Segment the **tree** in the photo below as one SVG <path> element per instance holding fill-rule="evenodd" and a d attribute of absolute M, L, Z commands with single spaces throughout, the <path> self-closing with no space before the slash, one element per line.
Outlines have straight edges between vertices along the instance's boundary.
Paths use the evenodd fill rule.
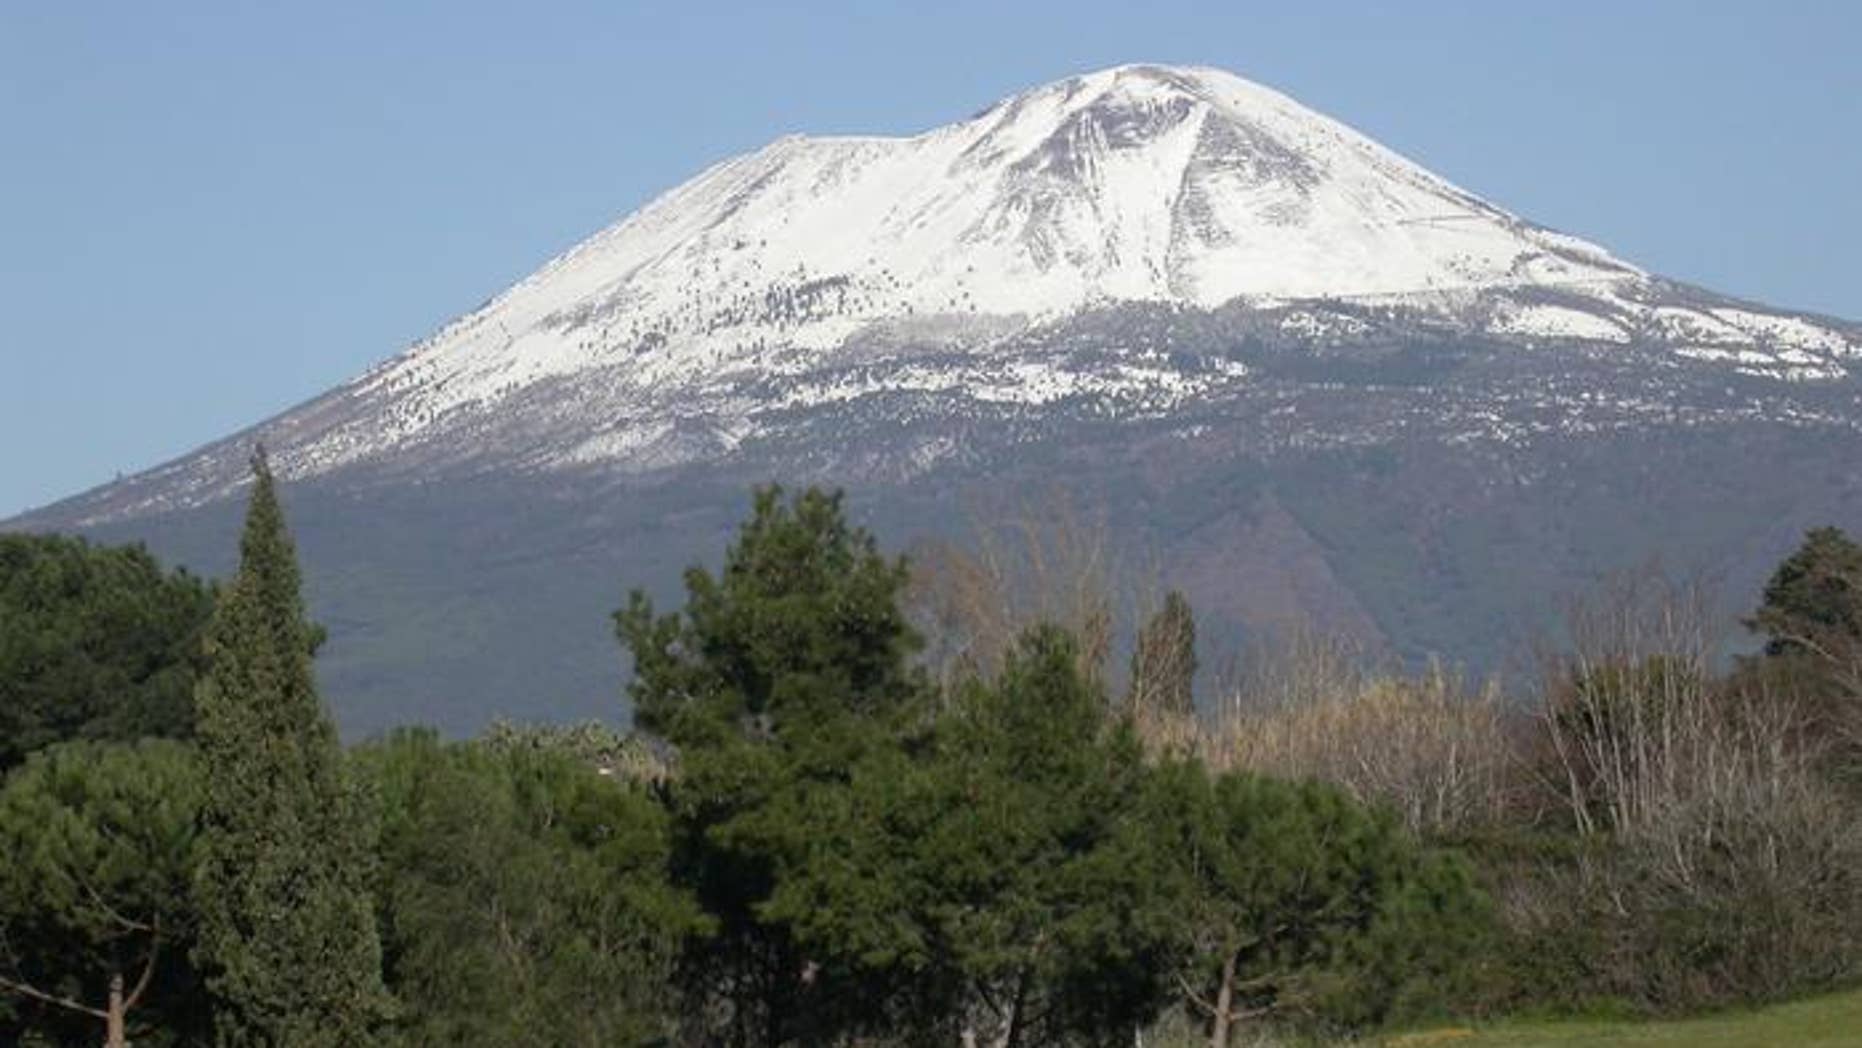
<path fill-rule="evenodd" d="M 682 612 L 660 617 L 644 594 L 634 591 L 628 608 L 616 614 L 617 632 L 636 662 L 630 691 L 637 725 L 684 749 L 698 749 L 730 741 L 804 740 L 815 724 L 849 714 L 883 714 L 914 697 L 919 686 L 906 661 L 921 643 L 898 605 L 908 576 L 904 562 L 883 558 L 870 534 L 847 523 L 839 495 L 811 488 L 786 501 L 779 486 L 758 489 L 751 518 L 742 528 L 717 578 L 698 566 L 686 572 L 687 602 Z"/>
<path fill-rule="evenodd" d="M 777 487 L 758 490 L 753 509 L 716 576 L 698 567 L 686 572 L 687 601 L 681 612 L 661 616 L 639 591 L 615 618 L 618 635 L 635 660 L 631 696 L 637 724 L 674 746 L 676 771 L 668 787 L 675 816 L 675 864 L 682 882 L 693 886 L 716 931 L 691 943 L 680 965 L 688 1017 L 730 1043 L 775 1045 L 811 1032 L 803 1027 L 833 1013 L 845 988 L 821 976 L 783 923 L 763 914 L 781 868 L 815 845 L 801 824 L 787 817 L 809 796 L 843 782 L 865 751 L 890 739 L 923 705 L 923 679 L 908 664 L 919 643 L 898 604 L 907 576 L 904 563 L 881 556 L 871 535 L 847 523 L 839 495 L 809 489 L 789 499 Z"/>
<path fill-rule="evenodd" d="M 223 595 L 207 635 L 210 667 L 197 693 L 197 733 L 204 767 L 203 856 L 196 884 L 202 922 L 198 953 L 215 999 L 215 1026 L 221 1044 L 306 1046 L 363 1044 L 388 1010 L 369 884 L 372 848 L 369 820 L 344 766 L 336 734 L 316 690 L 311 662 L 315 633 L 304 617 L 295 552 L 263 451 L 253 458 L 254 484 L 243 535 L 239 570 Z"/>
<path fill-rule="evenodd" d="M 0 788 L 0 871 L 0 996 L 11 994 L 30 1011 L 18 1028 L 0 1020 L 0 1033 L 20 1038 L 28 1027 L 40 1034 L 93 1045 L 100 1025 L 108 1048 L 124 1048 L 133 1028 L 140 1044 L 164 1034 L 184 1038 L 200 1032 L 198 983 L 185 958 L 194 923 L 189 893 L 202 791 L 196 758 L 187 746 L 167 740 L 148 740 L 133 744 L 65 743 L 35 754 Z M 161 1017 L 154 1026 L 144 1022 L 152 1010 Z"/>
<path fill-rule="evenodd" d="M 460 1045 L 561 1044 L 643 1045 L 663 1039 L 673 1012 L 667 993 L 673 946 L 697 922 L 694 904 L 670 885 L 668 815 L 640 786 L 618 780 L 571 753 L 532 745 L 443 744 L 430 732 L 404 731 L 358 753 L 379 801 L 383 828 L 380 891 L 386 976 L 405 1009 L 397 1028 L 407 1043 Z"/>
<path fill-rule="evenodd" d="M 1767 638 L 1766 654 L 1776 656 L 1798 653 L 1821 653 L 1862 641 L 1862 549 L 1837 528 L 1826 527 L 1809 530 L 1801 546 L 1778 566 L 1765 588 L 1761 606 L 1747 624 Z"/>
<path fill-rule="evenodd" d="M 1134 713 L 1160 712 L 1183 717 L 1195 714 L 1194 681 L 1197 668 L 1195 626 L 1193 614 L 1187 600 L 1180 591 L 1172 590 L 1167 595 L 1162 606 L 1141 628 L 1137 636 L 1131 663 L 1130 702 Z"/>
<path fill-rule="evenodd" d="M 1761 605 L 1746 625 L 1766 637 L 1765 659 L 1746 666 L 1747 685 L 1793 693 L 1804 699 L 1818 733 L 1832 742 L 1833 767 L 1839 778 L 1862 781 L 1862 548 L 1834 526 L 1810 530 L 1801 546 L 1778 566 L 1765 588 Z"/>
<path fill-rule="evenodd" d="M 188 737 L 193 728 L 193 686 L 204 664 L 201 639 L 214 602 L 210 587 L 184 571 L 166 572 L 142 546 L 98 547 L 78 538 L 52 535 L 0 535 L 0 774 L 21 762 L 28 753 L 53 743 L 80 738 L 126 740 L 147 736 Z"/>
<path fill-rule="evenodd" d="M 875 749 L 853 771 L 845 788 L 820 791 L 786 817 L 808 827 L 814 847 L 783 865 L 766 912 L 789 923 L 809 955 L 829 974 L 845 970 L 872 997 L 872 1018 L 910 1031 L 911 1043 L 1013 1046 L 1070 1043 L 1125 1044 L 1163 1001 L 1174 901 L 1162 894 L 1161 857 L 1135 815 L 1145 765 L 1129 724 L 1107 721 L 1103 692 L 1082 676 L 1074 643 L 1066 633 L 1049 626 L 1032 631 L 1012 651 L 995 681 L 969 683 L 933 729 L 926 752 Z"/>
<path fill-rule="evenodd" d="M 1187 760 L 1160 768 L 1149 795 L 1145 821 L 1156 828 L 1155 846 L 1173 857 L 1184 952 L 1176 978 L 1182 999 L 1208 1021 L 1210 1048 L 1227 1048 L 1236 1023 L 1259 1017 L 1320 1017 L 1353 1024 L 1381 1020 L 1415 984 L 1443 978 L 1450 961 L 1481 927 L 1483 905 L 1463 865 L 1425 853 L 1406 837 L 1390 813 L 1364 809 L 1335 787 L 1317 782 L 1292 783 L 1240 772 L 1210 777 L 1198 763 Z"/>
<path fill-rule="evenodd" d="M 948 696 L 965 677 L 995 677 L 1025 632 L 1039 625 L 1057 625 L 1072 635 L 1082 674 L 1091 681 L 1101 678 L 1114 643 L 1114 612 L 1120 572 L 1103 513 L 1084 513 L 1062 489 L 1056 488 L 1019 504 L 974 507 L 970 539 L 961 545 L 943 541 L 923 542 L 914 547 L 914 576 L 907 603 L 933 643 L 928 653 L 931 669 Z"/>

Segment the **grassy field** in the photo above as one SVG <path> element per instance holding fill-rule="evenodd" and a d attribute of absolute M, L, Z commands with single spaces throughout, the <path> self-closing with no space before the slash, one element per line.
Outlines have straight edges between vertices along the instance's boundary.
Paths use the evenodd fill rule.
<path fill-rule="evenodd" d="M 1706 1048 L 1735 1048 L 1781 1046 L 1820 1048 L 1862 1045 L 1862 990 L 1756 1010 L 1666 1022 L 1604 1021 L 1567 1021 L 1501 1024 L 1490 1028 L 1423 1031 L 1390 1038 L 1384 1043 L 1392 1048 L 1524 1048 L 1571 1045 L 1636 1046 L 1702 1046 Z"/>

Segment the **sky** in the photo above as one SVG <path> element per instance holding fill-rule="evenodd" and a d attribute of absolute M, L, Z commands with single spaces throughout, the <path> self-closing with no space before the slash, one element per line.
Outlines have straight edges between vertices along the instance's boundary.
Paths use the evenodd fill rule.
<path fill-rule="evenodd" d="M 1639 2 L 1171 3 L 710 3 L 393 2 L 98 4 L 0 0 L 0 447 L 0 518 L 158 464 L 312 397 L 388 357 L 710 164 L 793 132 L 910 134 L 967 116 L 1007 94 L 1076 73 L 1131 61 L 1215 65 L 1283 91 L 1519 215 L 1584 236 L 1651 270 L 1761 302 L 1862 319 L 1862 3 Z"/>

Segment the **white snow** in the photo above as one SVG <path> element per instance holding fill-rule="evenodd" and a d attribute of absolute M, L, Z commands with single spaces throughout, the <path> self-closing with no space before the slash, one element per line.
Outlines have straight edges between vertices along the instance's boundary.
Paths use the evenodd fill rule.
<path fill-rule="evenodd" d="M 1821 357 L 1786 362 L 1776 353 L 1855 354 L 1850 337 L 1791 316 L 1649 305 L 1650 276 L 1585 240 L 1527 223 L 1279 93 L 1216 69 L 1126 65 L 1038 87 L 963 121 L 910 137 L 788 137 L 705 170 L 356 382 L 351 391 L 387 407 L 324 432 L 296 453 L 305 472 L 328 470 L 409 442 L 441 439 L 451 421 L 497 409 L 542 383 L 568 383 L 589 415 L 561 461 L 585 462 L 653 455 L 696 439 L 665 420 L 739 378 L 833 374 L 878 343 L 930 332 L 976 365 L 895 370 L 880 378 L 802 381 L 765 408 L 825 403 L 887 388 L 963 389 L 977 399 L 1043 403 L 1081 391 L 1163 402 L 1196 385 L 1164 364 L 1137 363 L 1090 374 L 990 356 L 1005 336 L 1094 307 L 1137 301 L 1207 308 L 1237 300 L 1293 306 L 1282 331 L 1314 339 L 1350 333 L 1363 322 L 1299 303 L 1340 299 L 1434 310 L 1452 318 L 1492 293 L 1547 287 L 1582 305 L 1502 306 L 1491 329 L 1510 336 L 1623 343 L 1648 332 L 1745 368 L 1755 353 L 1776 368 L 1827 368 Z M 738 440 L 748 423 L 737 417 L 715 439 Z"/>
<path fill-rule="evenodd" d="M 1561 338 L 1618 343 L 1628 343 L 1631 337 L 1628 331 L 1619 323 L 1599 314 L 1563 306 L 1536 304 L 1522 307 L 1502 315 L 1491 326 L 1491 330 L 1499 333 L 1531 337 Z"/>
<path fill-rule="evenodd" d="M 1295 310 L 1282 317 L 1277 326 L 1282 333 L 1295 337 L 1317 340 L 1362 334 L 1370 329 L 1370 325 L 1361 318 L 1344 314 L 1322 311 Z"/>
<path fill-rule="evenodd" d="M 1665 337 L 1707 344 L 1749 345 L 1753 340 L 1746 331 L 1706 311 L 1676 307 L 1662 307 L 1653 311 L 1651 318 L 1654 325 Z"/>
<path fill-rule="evenodd" d="M 909 138 L 785 138 L 756 153 L 718 164 L 578 247 L 375 375 L 372 382 L 417 390 L 423 418 L 463 403 L 490 401 L 546 377 L 625 360 L 641 386 L 681 380 L 747 359 L 760 343 L 829 350 L 867 321 L 945 312 L 1050 319 L 1095 303 L 1166 300 L 1211 307 L 1240 295 L 1298 298 L 1401 294 L 1529 283 L 1608 282 L 1641 275 L 1594 246 L 1523 223 L 1342 126 L 1268 89 L 1216 70 L 1122 67 L 1040 87 L 965 121 Z"/>
<path fill-rule="evenodd" d="M 1758 313 L 1746 310 L 1723 308 L 1712 310 L 1715 316 L 1754 336 L 1785 348 L 1840 354 L 1852 354 L 1862 348 L 1852 344 L 1839 333 L 1799 317 Z"/>

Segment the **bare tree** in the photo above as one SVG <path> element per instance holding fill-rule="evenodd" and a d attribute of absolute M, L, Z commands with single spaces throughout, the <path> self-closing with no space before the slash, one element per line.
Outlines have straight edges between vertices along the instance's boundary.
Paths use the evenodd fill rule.
<path fill-rule="evenodd" d="M 993 675 L 1021 632 L 1041 622 L 1060 626 L 1076 638 L 1080 668 L 1090 679 L 1103 680 L 1113 644 L 1115 560 L 1103 515 L 1081 513 L 1064 493 L 1055 490 L 1038 501 L 1020 503 L 1001 513 L 972 512 L 971 538 L 967 543 L 927 542 L 913 552 L 914 577 L 908 597 L 915 621 L 927 638 L 926 658 L 935 676 L 947 685 L 968 677 Z"/>
<path fill-rule="evenodd" d="M 1721 713 L 1714 707 L 1711 656 L 1717 645 L 1712 589 L 1699 580 L 1676 581 L 1652 566 L 1612 576 L 1595 593 L 1569 601 L 1566 612 L 1567 650 L 1542 657 L 1545 670 L 1540 716 L 1554 761 L 1554 780 L 1580 833 L 1632 831 L 1656 819 L 1687 788 L 1719 740 Z"/>
<path fill-rule="evenodd" d="M 1414 833 L 1438 834 L 1497 819 L 1515 799 L 1516 769 L 1507 715 L 1497 682 L 1470 688 L 1459 673 L 1435 662 L 1413 676 L 1375 663 L 1355 641 L 1299 627 L 1275 643 L 1257 645 L 1225 697 L 1220 718 L 1205 731 L 1200 751 L 1214 767 L 1244 769 L 1285 778 L 1315 778 L 1335 783 L 1361 801 L 1391 806 Z"/>
<path fill-rule="evenodd" d="M 1197 668 L 1195 620 L 1187 600 L 1180 591 L 1170 590 L 1156 611 L 1145 616 L 1134 641 L 1128 690 L 1128 706 L 1136 715 L 1151 710 L 1182 717 L 1195 716 L 1194 684 Z"/>

